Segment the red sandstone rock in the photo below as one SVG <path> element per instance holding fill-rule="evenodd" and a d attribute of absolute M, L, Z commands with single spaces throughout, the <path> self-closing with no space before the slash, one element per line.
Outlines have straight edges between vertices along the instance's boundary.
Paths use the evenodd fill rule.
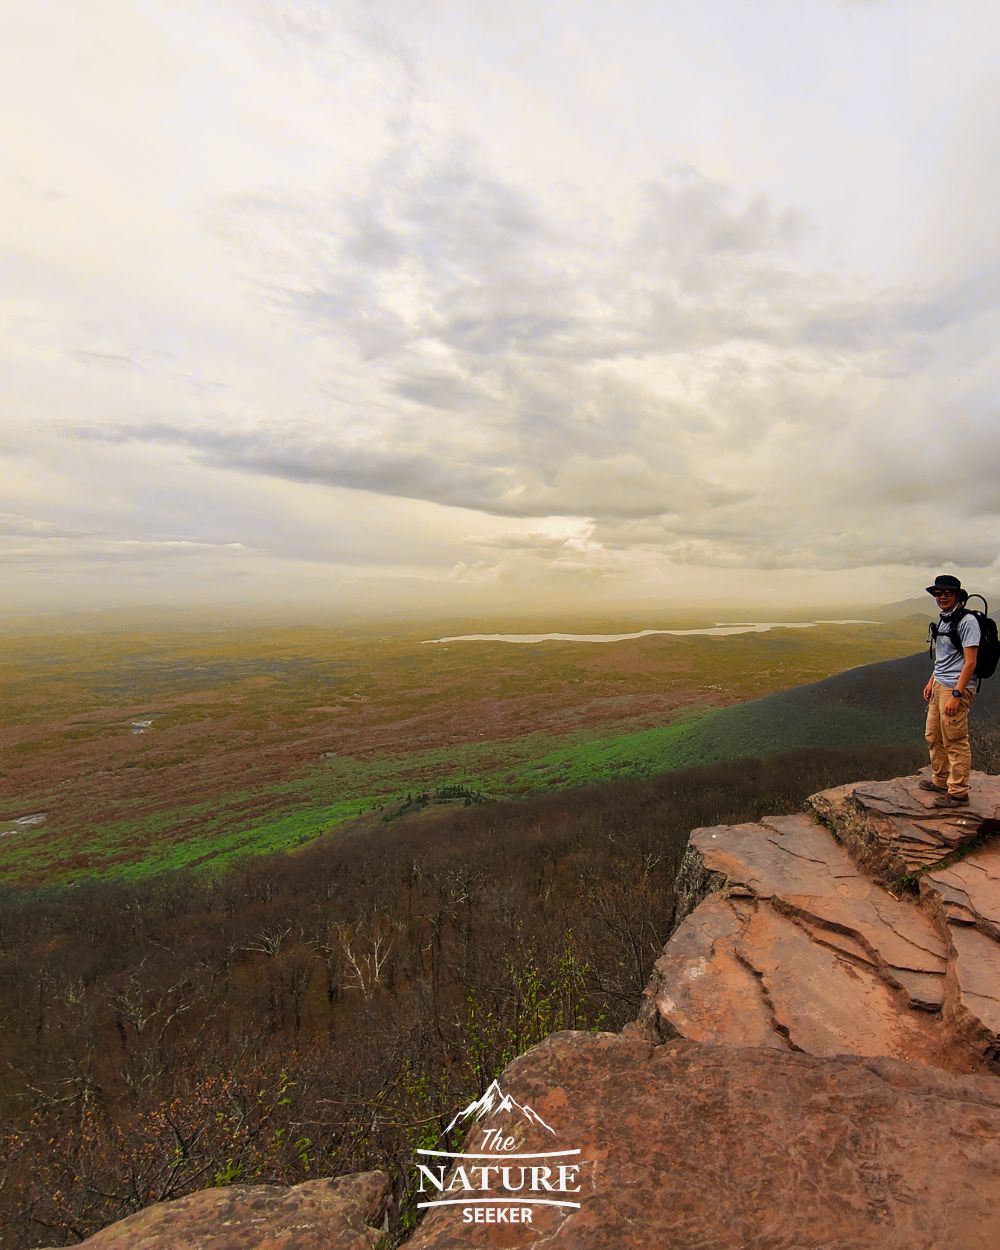
<path fill-rule="evenodd" d="M 293 1187 L 271 1186 L 232 1186 L 201 1191 L 144 1209 L 106 1228 L 80 1244 L 86 1250 L 373 1250 L 383 1234 L 374 1225 L 381 1225 L 389 1194 L 388 1179 L 380 1172 L 371 1172 L 330 1180 L 309 1181 Z"/>
<path fill-rule="evenodd" d="M 983 1046 L 974 1042 L 972 1029 L 945 1027 L 939 1014 L 945 1000 L 949 947 L 945 933 L 909 898 L 897 898 L 862 874 L 830 832 L 806 816 L 766 818 L 762 823 L 700 829 L 691 834 L 686 873 L 716 889 L 678 927 L 656 964 L 642 1015 L 649 1037 L 680 1036 L 696 1040 L 801 1050 L 818 1055 L 852 1054 L 918 1060 L 961 1072 L 981 1069 Z"/>
<path fill-rule="evenodd" d="M 787 1039 L 777 1032 L 773 1016 L 754 970 L 740 957 L 750 909 L 743 900 L 714 895 L 705 900 L 679 927 L 655 966 L 651 995 L 655 1017 L 646 1015 L 658 1036 L 679 1037 L 702 1041 L 726 1041 L 734 1045 L 788 1047 Z"/>
<path fill-rule="evenodd" d="M 888 877 L 906 871 L 919 873 L 921 894 L 948 945 L 948 960 L 942 1005 L 944 1022 L 992 1063 L 1000 1061 L 1000 889 L 1000 847 L 981 841 L 1000 832 L 1000 777 L 973 772 L 968 807 L 942 811 L 933 807 L 933 795 L 918 788 L 919 776 L 843 787 L 813 796 L 809 802 L 859 862 Z"/>
<path fill-rule="evenodd" d="M 1000 1083 L 988 1077 L 959 1077 L 917 1064 L 843 1057 L 830 1060 L 769 1049 L 744 1049 L 676 1041 L 655 1048 L 621 1036 L 557 1033 L 512 1064 L 499 1082 L 519 1103 L 527 1103 L 557 1131 L 557 1144 L 581 1149 L 579 1209 L 534 1208 L 530 1225 L 466 1224 L 461 1205 L 433 1210 L 407 1245 L 414 1250 L 469 1250 L 480 1247 L 568 1250 L 748 1250 L 994 1250 L 1000 1243 Z"/>
<path fill-rule="evenodd" d="M 954 923 L 974 925 L 986 934 L 1000 940 L 1000 844 L 993 843 L 969 853 L 965 858 L 948 866 L 926 874 L 922 879 L 921 887 L 925 895 L 934 894 L 947 909 L 950 918 Z"/>
<path fill-rule="evenodd" d="M 974 928 L 952 926 L 951 932 L 954 950 L 946 988 L 945 1016 L 991 1061 L 1000 1060 L 1000 946 L 993 940 Z"/>
<path fill-rule="evenodd" d="M 838 787 L 812 796 L 808 801 L 811 810 L 831 827 L 859 863 L 890 877 L 933 866 L 986 830 L 1000 831 L 1000 777 L 972 772 L 969 807 L 942 810 L 934 807 L 935 794 L 919 789 L 920 774 L 881 782 L 867 782 Z"/>

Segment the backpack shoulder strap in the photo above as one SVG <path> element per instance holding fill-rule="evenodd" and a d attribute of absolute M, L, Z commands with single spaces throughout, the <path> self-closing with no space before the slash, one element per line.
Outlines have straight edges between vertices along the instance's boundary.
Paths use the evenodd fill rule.
<path fill-rule="evenodd" d="M 964 649 L 960 636 L 959 629 L 959 624 L 964 615 L 969 614 L 969 610 L 963 605 L 959 605 L 955 610 L 949 624 L 948 634 L 953 645 L 956 651 L 962 653 Z"/>

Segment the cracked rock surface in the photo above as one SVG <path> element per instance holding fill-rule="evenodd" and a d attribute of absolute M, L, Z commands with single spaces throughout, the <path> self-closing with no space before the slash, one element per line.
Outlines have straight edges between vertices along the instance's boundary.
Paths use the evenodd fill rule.
<path fill-rule="evenodd" d="M 923 875 L 920 884 L 922 898 L 949 940 L 949 967 L 945 985 L 944 1016 L 956 1030 L 1000 1068 L 1000 842 L 989 842 L 968 853 L 963 859 Z"/>
<path fill-rule="evenodd" d="M 582 1153 L 579 1209 L 540 1208 L 523 1227 L 470 1224 L 454 1206 L 434 1209 L 410 1244 L 417 1250 L 456 1250 L 460 1247 L 636 1247 L 847 1250 L 954 1246 L 969 1250 L 1000 1245 L 1000 1218 L 989 1197 L 1000 1160 L 1000 1084 L 996 1079 L 1000 1000 L 1000 843 L 990 844 L 997 779 L 976 776 L 976 803 L 960 815 L 935 809 L 916 777 L 832 790 L 811 800 L 811 813 L 695 830 L 678 881 L 677 926 L 655 966 L 640 1020 L 620 1037 L 558 1034 L 516 1061 L 500 1079 L 518 1101 L 527 1102 Z M 921 896 L 892 887 L 891 870 L 911 872 L 922 867 Z M 923 846 L 920 856 L 899 853 L 902 844 Z"/>
<path fill-rule="evenodd" d="M 557 1033 L 511 1064 L 500 1083 L 519 1103 L 527 1103 L 556 1129 L 558 1146 L 579 1149 L 580 1205 L 576 1210 L 537 1206 L 528 1225 L 491 1225 L 466 1223 L 461 1206 L 433 1209 L 408 1245 L 413 1250 L 467 1250 L 472 1247 L 522 1247 L 526 1250 L 638 1250 L 653 1246 L 679 1250 L 922 1250 L 948 1246 L 969 1250 L 994 1250 L 1000 1243 L 1000 1207 L 993 1198 L 1000 1180 L 1000 1083 L 984 1076 L 956 1076 L 917 1064 L 850 1057 L 827 1059 L 768 1048 L 742 1049 L 678 1040 L 654 1047 L 634 1037 Z"/>
<path fill-rule="evenodd" d="M 918 781 L 930 777 L 927 769 L 921 775 L 838 787 L 810 797 L 809 806 L 818 817 L 830 825 L 859 862 L 890 876 L 929 868 L 984 834 L 1000 832 L 1000 777 L 973 771 L 970 780 L 970 801 L 967 807 L 944 809 L 934 807 L 935 794 L 919 788 Z"/>
<path fill-rule="evenodd" d="M 641 1017 L 647 1035 L 802 1051 L 817 1055 L 851 1054 L 912 1060 L 959 1072 L 995 1070 L 1000 1053 L 1000 844 L 992 842 L 999 779 L 974 773 L 974 798 L 969 810 L 940 812 L 915 777 L 839 788 L 811 797 L 809 814 L 764 819 L 758 823 L 694 830 L 689 841 L 687 875 L 715 891 L 690 908 L 656 963 Z M 934 857 L 921 873 L 920 900 L 887 887 L 891 863 L 901 864 L 898 848 L 915 826 L 934 833 Z"/>

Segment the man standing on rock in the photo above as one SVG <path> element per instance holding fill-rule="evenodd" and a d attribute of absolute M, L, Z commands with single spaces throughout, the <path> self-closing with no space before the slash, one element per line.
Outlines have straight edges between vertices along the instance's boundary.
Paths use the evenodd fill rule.
<path fill-rule="evenodd" d="M 971 763 L 968 718 L 974 691 L 970 688 L 976 666 L 981 630 L 975 616 L 961 610 L 968 597 L 957 577 L 941 574 L 925 589 L 936 599 L 940 614 L 934 641 L 934 669 L 922 693 L 928 704 L 925 736 L 929 746 L 932 771 L 931 780 L 920 780 L 920 788 L 937 792 L 935 807 L 950 808 L 968 804 Z"/>

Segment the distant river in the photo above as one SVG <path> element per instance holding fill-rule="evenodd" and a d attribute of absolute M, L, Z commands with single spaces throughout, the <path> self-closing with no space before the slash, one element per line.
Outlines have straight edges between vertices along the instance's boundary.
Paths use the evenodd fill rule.
<path fill-rule="evenodd" d="M 424 640 L 425 644 L 474 641 L 503 642 L 519 644 L 537 643 L 547 641 L 605 643 L 622 641 L 657 635 L 725 637 L 740 634 L 767 632 L 772 629 L 805 629 L 824 624 L 844 625 L 853 624 L 875 624 L 879 622 L 860 619 L 831 619 L 801 622 L 763 622 L 719 623 L 712 627 L 693 629 L 649 629 L 631 633 L 615 634 L 579 634 L 557 633 L 522 634 L 475 634 Z"/>

